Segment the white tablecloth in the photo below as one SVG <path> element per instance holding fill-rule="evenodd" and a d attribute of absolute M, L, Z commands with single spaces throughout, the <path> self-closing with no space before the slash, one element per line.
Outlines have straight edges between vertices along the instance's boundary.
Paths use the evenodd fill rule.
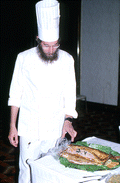
<path fill-rule="evenodd" d="M 83 178 L 83 176 L 104 175 L 108 173 L 112 173 L 112 174 L 116 173 L 120 173 L 120 168 L 118 168 L 114 170 L 108 170 L 91 172 L 87 172 L 87 171 L 70 168 L 67 168 L 60 164 L 58 160 L 54 159 L 51 155 L 49 155 L 35 161 L 29 160 L 28 161 L 29 166 L 30 164 L 31 169 L 32 183 L 78 183 L 81 181 L 87 180 L 88 178 L 87 179 Z M 112 148 L 114 150 L 120 153 L 120 144 L 112 142 L 98 138 L 94 137 L 90 137 L 83 140 L 89 143 L 99 144 L 104 146 L 108 146 Z M 98 181 L 96 180 L 92 180 L 87 183 L 89 183 L 93 182 L 94 183 L 96 182 L 97 183 Z M 99 182 L 102 183 L 106 182 L 105 181 L 105 179 L 101 181 L 99 181 Z M 99 176 L 95 178 L 100 178 L 100 176 Z M 94 178 L 90 178 L 88 179 L 92 179 Z"/>

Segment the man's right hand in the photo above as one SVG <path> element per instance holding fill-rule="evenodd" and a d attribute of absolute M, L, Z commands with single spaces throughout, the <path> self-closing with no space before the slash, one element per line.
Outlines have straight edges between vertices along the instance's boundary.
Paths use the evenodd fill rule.
<path fill-rule="evenodd" d="M 8 138 L 10 142 L 10 144 L 14 146 L 15 147 L 19 146 L 18 145 L 18 133 L 16 127 L 11 127 L 10 129 Z"/>

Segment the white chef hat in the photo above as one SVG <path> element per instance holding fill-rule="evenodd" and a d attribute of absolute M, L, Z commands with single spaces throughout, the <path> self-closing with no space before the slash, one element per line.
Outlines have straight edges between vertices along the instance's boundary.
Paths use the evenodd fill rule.
<path fill-rule="evenodd" d="M 38 32 L 38 36 L 40 40 L 48 42 L 52 42 L 58 40 L 59 38 L 59 25 L 60 13 L 59 4 L 57 0 L 41 0 L 43 1 L 39 1 L 36 5 L 36 14 L 37 18 Z"/>

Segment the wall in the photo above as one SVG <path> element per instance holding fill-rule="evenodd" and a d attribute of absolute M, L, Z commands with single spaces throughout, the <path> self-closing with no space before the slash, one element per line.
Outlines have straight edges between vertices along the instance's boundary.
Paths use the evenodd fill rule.
<path fill-rule="evenodd" d="M 119 53 L 119 6 L 120 0 L 82 0 L 81 9 L 81 64 L 80 94 L 82 95 L 86 95 L 87 101 L 100 103 L 113 105 L 117 105 L 118 99 L 118 87 Z"/>

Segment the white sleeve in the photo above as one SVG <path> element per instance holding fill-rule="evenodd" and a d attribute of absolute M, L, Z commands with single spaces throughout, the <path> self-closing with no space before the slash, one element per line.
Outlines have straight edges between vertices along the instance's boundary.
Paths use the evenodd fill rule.
<path fill-rule="evenodd" d="M 70 56 L 66 66 L 66 75 L 65 79 L 66 77 L 65 84 L 65 99 L 64 97 L 65 101 L 65 114 L 73 116 L 75 118 L 77 118 L 78 115 L 76 109 L 76 84 L 75 73 L 74 64 L 74 60 L 72 56 Z"/>
<path fill-rule="evenodd" d="M 24 80 L 23 77 L 23 73 L 22 69 L 23 65 L 23 59 L 20 55 L 20 53 L 17 57 L 14 70 L 11 83 L 10 87 L 9 96 L 8 102 L 8 106 L 15 106 L 20 107 L 22 95 L 23 89 Z"/>

